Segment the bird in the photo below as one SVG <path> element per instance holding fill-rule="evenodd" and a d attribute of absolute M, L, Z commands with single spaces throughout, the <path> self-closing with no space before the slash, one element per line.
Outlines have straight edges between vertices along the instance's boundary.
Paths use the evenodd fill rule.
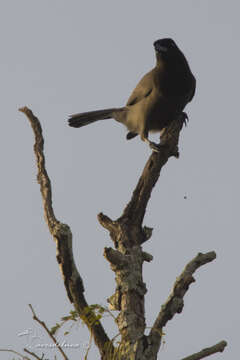
<path fill-rule="evenodd" d="M 127 127 L 128 131 L 125 139 L 129 140 L 139 135 L 141 139 L 149 145 L 152 150 L 159 151 L 160 145 L 149 140 L 149 132 L 160 132 L 168 126 L 176 119 L 188 119 L 187 113 L 183 112 L 185 107 L 194 97 L 196 86 L 196 80 L 191 70 L 187 60 L 183 53 L 171 38 L 165 38 L 154 41 L 153 45 L 155 50 L 156 60 L 156 64 L 154 68 L 143 76 L 131 94 L 125 106 L 116 108 L 108 108 L 100 110 L 90 111 L 71 115 L 68 120 L 70 127 L 78 128 L 101 120 L 110 119 L 114 119 Z"/>

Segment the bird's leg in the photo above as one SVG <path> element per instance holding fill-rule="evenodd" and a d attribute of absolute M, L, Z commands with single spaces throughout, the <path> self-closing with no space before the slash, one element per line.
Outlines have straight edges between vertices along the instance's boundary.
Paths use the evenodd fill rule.
<path fill-rule="evenodd" d="M 148 139 L 148 131 L 149 130 L 145 129 L 144 130 L 140 135 L 142 141 L 146 142 L 153 151 L 158 152 L 160 151 L 160 146 L 162 145 L 158 144 L 157 144 L 153 142 Z"/>

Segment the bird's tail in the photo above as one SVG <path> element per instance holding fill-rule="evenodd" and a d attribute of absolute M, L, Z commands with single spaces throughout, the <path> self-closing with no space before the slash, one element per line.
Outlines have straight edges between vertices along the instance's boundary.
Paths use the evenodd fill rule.
<path fill-rule="evenodd" d="M 100 110 L 87 112 L 71 115 L 68 121 L 69 122 L 69 126 L 78 128 L 92 123 L 97 121 L 100 120 L 113 118 L 113 113 L 121 109 L 115 108 L 108 108 L 110 109 L 106 109 Z"/>

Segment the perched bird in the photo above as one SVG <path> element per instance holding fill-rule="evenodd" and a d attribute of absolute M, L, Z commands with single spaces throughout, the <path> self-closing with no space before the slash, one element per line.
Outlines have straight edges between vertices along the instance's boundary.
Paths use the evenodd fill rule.
<path fill-rule="evenodd" d="M 187 61 L 184 55 L 173 40 L 169 38 L 155 40 L 154 45 L 156 56 L 156 66 L 142 78 L 132 93 L 127 102 L 126 106 L 118 108 L 112 108 L 81 113 L 70 116 L 69 121 L 69 126 L 78 128 L 92 123 L 96 121 L 112 118 L 126 126 L 129 131 L 126 138 L 131 139 L 139 134 L 143 141 L 147 142 L 153 150 L 158 151 L 159 149 L 158 145 L 152 142 L 148 138 L 149 132 L 157 132 L 162 130 L 178 117 L 182 115 L 186 118 L 188 116 L 182 112 L 187 103 L 191 101 L 195 93 L 196 81 L 191 71 Z"/>

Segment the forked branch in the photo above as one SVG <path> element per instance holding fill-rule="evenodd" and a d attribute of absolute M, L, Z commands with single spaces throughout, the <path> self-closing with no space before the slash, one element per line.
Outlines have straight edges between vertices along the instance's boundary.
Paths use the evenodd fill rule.
<path fill-rule="evenodd" d="M 98 214 L 99 223 L 109 231 L 116 249 L 105 248 L 104 255 L 116 275 L 117 290 L 108 300 L 112 309 L 118 310 L 119 314 L 116 320 L 121 336 L 120 347 L 116 350 L 105 332 L 100 322 L 88 305 L 84 296 L 84 289 L 83 282 L 74 261 L 72 249 L 72 234 L 69 226 L 60 222 L 56 219 L 52 205 L 51 183 L 46 170 L 43 149 L 44 143 L 41 126 L 38 119 L 33 115 L 32 111 L 25 107 L 19 110 L 27 116 L 33 129 L 35 140 L 34 148 L 38 169 L 38 174 L 37 178 L 40 185 L 43 202 L 45 219 L 56 244 L 58 261 L 68 296 L 79 315 L 88 327 L 100 352 L 103 359 L 116 359 L 112 355 L 117 355 L 119 359 L 138 359 L 145 360 L 156 359 L 161 342 L 163 328 L 174 315 L 181 312 L 183 308 L 183 298 L 190 285 L 194 281 L 193 274 L 199 267 L 214 260 L 217 255 L 213 252 L 198 254 L 186 267 L 175 283 L 172 292 L 161 309 L 148 337 L 144 334 L 146 329 L 145 320 L 144 297 L 147 290 L 142 277 L 142 266 L 144 261 L 149 262 L 153 259 L 151 255 L 143 251 L 141 245 L 151 237 L 152 229 L 142 226 L 147 205 L 154 187 L 159 177 L 161 169 L 171 156 L 178 157 L 178 140 L 185 118 L 184 113 L 162 132 L 160 149 L 159 153 L 153 152 L 147 162 L 130 201 L 119 218 L 114 221 L 102 213 Z M 221 342 L 213 347 L 205 349 L 182 360 L 198 360 L 215 352 L 224 350 L 227 342 Z"/>

